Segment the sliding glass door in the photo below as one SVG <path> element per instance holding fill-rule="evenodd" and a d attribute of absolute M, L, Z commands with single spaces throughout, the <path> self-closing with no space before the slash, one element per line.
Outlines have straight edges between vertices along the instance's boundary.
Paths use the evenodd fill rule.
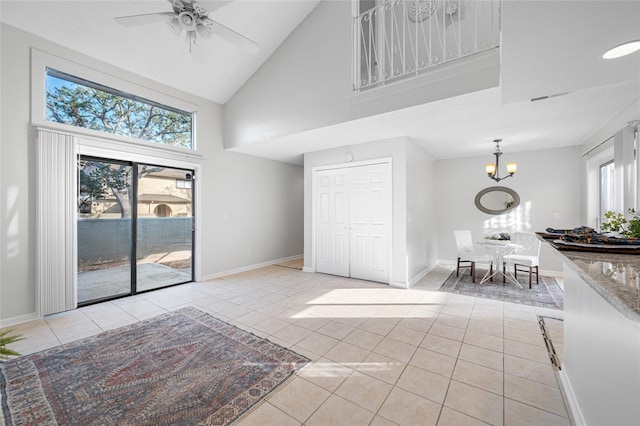
<path fill-rule="evenodd" d="M 129 194 L 133 185 L 133 169 L 131 164 L 110 160 L 81 157 L 78 163 L 77 229 L 78 263 L 78 303 L 82 304 L 90 301 L 101 300 L 131 294 L 132 259 L 132 212 Z"/>
<path fill-rule="evenodd" d="M 137 222 L 136 249 L 137 291 L 151 290 L 170 285 L 192 281 L 192 248 L 193 244 L 192 189 L 192 171 L 180 169 L 138 164 L 137 169 L 138 182 L 137 193 Z"/>
<path fill-rule="evenodd" d="M 78 163 L 78 303 L 82 305 L 160 288 L 193 280 L 193 171 L 161 166 L 80 156 Z"/>

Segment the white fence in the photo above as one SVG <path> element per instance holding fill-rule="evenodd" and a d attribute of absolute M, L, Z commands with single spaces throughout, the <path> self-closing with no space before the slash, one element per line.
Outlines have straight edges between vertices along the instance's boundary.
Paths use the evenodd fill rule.
<path fill-rule="evenodd" d="M 385 0 L 377 3 L 375 7 L 363 12 L 354 18 L 354 91 L 358 92 L 394 81 L 421 74 L 432 67 L 499 46 L 500 36 L 500 0 Z"/>

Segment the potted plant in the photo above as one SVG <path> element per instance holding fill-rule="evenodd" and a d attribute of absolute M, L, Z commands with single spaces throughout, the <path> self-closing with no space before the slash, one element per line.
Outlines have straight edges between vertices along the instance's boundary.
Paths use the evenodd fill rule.
<path fill-rule="evenodd" d="M 10 335 L 11 330 L 6 330 L 4 331 L 0 331 L 0 361 L 8 359 L 11 356 L 20 356 L 20 354 L 13 350 L 6 347 L 6 345 L 25 339 L 18 335 Z"/>
<path fill-rule="evenodd" d="M 632 216 L 628 219 L 621 213 L 616 213 L 612 211 L 607 211 L 604 215 L 606 221 L 601 225 L 601 230 L 607 232 L 612 232 L 617 234 L 621 237 L 627 239 L 636 239 L 640 238 L 640 217 L 636 211 L 632 208 L 627 211 Z"/>

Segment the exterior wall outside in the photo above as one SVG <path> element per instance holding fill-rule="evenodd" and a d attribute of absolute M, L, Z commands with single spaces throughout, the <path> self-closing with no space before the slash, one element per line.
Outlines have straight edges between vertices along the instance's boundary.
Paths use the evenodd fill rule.
<path fill-rule="evenodd" d="M 157 91 L 199 105 L 198 114 L 200 118 L 196 136 L 202 160 L 202 173 L 197 177 L 203 193 L 198 201 L 204 217 L 195 219 L 201 234 L 201 276 L 206 278 L 223 272 L 300 254 L 303 248 L 303 171 L 301 167 L 224 151 L 222 139 L 223 110 L 221 106 L 97 61 L 2 23 L 0 29 L 1 78 L 0 182 L 0 319 L 32 319 L 35 314 L 36 292 L 36 190 L 35 186 L 36 142 L 37 132 L 30 124 L 31 48 L 35 48 Z"/>
<path fill-rule="evenodd" d="M 512 232 L 516 230 L 533 231 L 543 231 L 546 227 L 559 228 L 572 228 L 582 225 L 584 218 L 582 213 L 583 171 L 579 146 L 544 151 L 510 152 L 503 147 L 504 154 L 500 161 L 504 164 L 513 161 L 518 162 L 518 171 L 513 177 L 497 184 L 488 178 L 484 172 L 484 164 L 492 161 L 492 147 L 487 145 L 487 156 L 437 161 L 437 179 L 438 255 L 440 260 L 455 261 L 457 252 L 452 230 L 461 229 L 470 229 L 475 239 L 480 239 L 487 235 L 503 231 Z M 493 216 L 484 213 L 477 209 L 474 203 L 475 196 L 480 190 L 493 186 L 505 186 L 513 189 L 520 195 L 521 205 L 514 211 L 505 215 Z M 539 266 L 543 270 L 561 272 L 563 262 L 548 248 L 543 245 Z"/>
<path fill-rule="evenodd" d="M 170 217 L 181 216 L 192 216 L 192 210 L 191 202 L 192 198 L 192 189 L 177 188 L 177 180 L 174 178 L 164 178 L 155 176 L 151 179 L 138 179 L 138 193 L 142 196 L 148 195 L 150 199 L 154 194 L 170 195 L 182 200 L 175 202 L 169 201 L 151 202 L 147 201 L 139 202 L 137 206 L 138 217 L 159 217 L 157 206 L 164 204 L 170 209 Z M 92 203 L 92 212 L 79 215 L 83 218 L 119 218 L 121 215 L 121 209 L 113 195 Z"/>

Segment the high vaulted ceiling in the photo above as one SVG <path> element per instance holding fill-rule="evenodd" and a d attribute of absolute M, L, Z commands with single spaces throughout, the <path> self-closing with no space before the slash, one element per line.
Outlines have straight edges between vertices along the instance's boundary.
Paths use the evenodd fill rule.
<path fill-rule="evenodd" d="M 197 2 L 211 13 L 209 17 L 260 44 L 260 51 L 254 56 L 215 35 L 205 41 L 206 55 L 204 63 L 197 63 L 189 53 L 184 34 L 176 36 L 167 25 L 161 23 L 130 27 L 121 26 L 115 22 L 114 17 L 162 12 L 171 12 L 171 4 L 166 0 L 129 0 L 35 1 L 27 0 L 13 1 L 1 0 L 0 5 L 0 20 L 21 29 L 89 56 L 195 95 L 223 104 L 232 96 L 318 4 L 319 0 L 250 0 L 220 1 L 202 0 Z"/>
<path fill-rule="evenodd" d="M 640 95 L 640 52 L 622 59 L 607 61 L 600 58 L 606 49 L 626 41 L 640 39 L 640 1 L 590 0 L 543 1 L 502 0 L 501 86 L 496 88 L 328 127 L 241 147 L 240 152 L 300 164 L 304 152 L 395 137 L 409 137 L 437 159 L 477 155 L 493 149 L 492 138 L 505 138 L 503 149 L 513 151 L 576 145 L 601 136 L 598 131 L 622 112 L 634 108 Z M 208 56 L 204 64 L 195 63 L 188 53 L 184 39 L 177 37 L 162 23 L 136 27 L 121 27 L 112 18 L 119 16 L 171 11 L 167 0 L 1 1 L 0 20 L 74 50 L 184 91 L 224 104 L 247 81 L 317 5 L 320 0 L 272 0 L 198 1 L 211 12 L 210 17 L 255 41 L 262 47 L 256 57 L 217 37 L 206 40 Z M 569 93 L 537 102 L 531 102 L 530 98 Z M 631 115 L 637 117 L 640 111 L 632 111 Z"/>
<path fill-rule="evenodd" d="M 613 60 L 604 60 L 601 55 L 610 48 L 628 41 L 640 39 L 640 1 L 612 0 L 502 0 L 501 66 L 499 87 L 433 102 L 341 124 L 334 125 L 235 148 L 235 151 L 301 164 L 302 153 L 391 138 L 407 137 L 437 159 L 483 155 L 493 150 L 495 137 L 504 139 L 502 149 L 510 152 L 558 148 L 585 144 L 585 151 L 611 137 L 615 131 L 640 118 L 640 51 L 626 57 Z"/>

